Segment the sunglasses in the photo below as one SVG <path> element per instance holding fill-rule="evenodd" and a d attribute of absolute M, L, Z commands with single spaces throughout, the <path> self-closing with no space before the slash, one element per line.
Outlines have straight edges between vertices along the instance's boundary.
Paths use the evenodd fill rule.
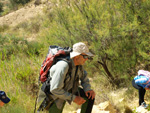
<path fill-rule="evenodd" d="M 79 54 L 82 56 L 83 56 L 84 59 L 90 58 L 88 57 L 90 56 Z"/>

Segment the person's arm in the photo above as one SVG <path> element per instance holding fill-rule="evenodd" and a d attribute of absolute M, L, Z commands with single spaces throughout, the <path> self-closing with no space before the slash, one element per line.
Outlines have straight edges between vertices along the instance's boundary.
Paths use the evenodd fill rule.
<path fill-rule="evenodd" d="M 150 88 L 145 87 L 145 90 L 150 90 Z"/>
<path fill-rule="evenodd" d="M 90 99 L 90 98 L 94 99 L 96 94 L 95 93 L 91 88 L 91 86 L 89 82 L 89 78 L 87 77 L 87 73 L 84 69 L 84 71 L 82 71 L 82 77 L 80 78 L 82 87 L 83 87 L 83 89 L 85 92 L 86 96 Z M 82 69 L 83 69 L 83 68 L 82 67 Z"/>
<path fill-rule="evenodd" d="M 150 81 L 145 87 L 146 90 L 150 90 Z"/>
<path fill-rule="evenodd" d="M 87 76 L 87 72 L 86 71 L 82 71 L 82 75 L 80 79 L 81 80 L 81 84 L 83 88 L 83 89 L 85 92 L 91 90 L 92 90 L 91 87 L 90 83 L 89 82 L 89 78 Z"/>
<path fill-rule="evenodd" d="M 57 64 L 51 68 L 50 73 L 50 75 L 52 78 L 50 85 L 50 92 L 57 97 L 64 100 L 71 100 L 71 101 L 75 99 L 75 95 L 72 96 L 72 94 L 68 92 L 63 89 L 64 85 L 64 81 L 69 68 L 69 66 L 67 62 L 63 61 L 59 61 L 58 63 L 57 61 Z"/>
<path fill-rule="evenodd" d="M 138 76 L 135 78 L 135 82 L 137 85 L 142 84 L 146 84 L 149 79 L 148 77 L 144 76 Z"/>

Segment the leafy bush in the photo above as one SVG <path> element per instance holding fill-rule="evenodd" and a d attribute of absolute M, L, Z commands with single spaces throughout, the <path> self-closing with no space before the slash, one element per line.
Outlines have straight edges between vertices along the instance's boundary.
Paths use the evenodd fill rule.
<path fill-rule="evenodd" d="M 1 57 L 0 59 L 4 59 L 2 60 L 10 58 L 11 55 L 24 54 L 32 56 L 33 55 L 37 55 L 37 57 L 40 53 L 40 51 L 43 46 L 44 45 L 37 43 L 39 42 L 29 42 L 23 38 L 12 36 L 4 36 L 0 35 L 0 49 Z"/>
<path fill-rule="evenodd" d="M 24 5 L 30 1 L 32 0 L 8 0 L 10 1 L 9 8 L 12 10 L 17 10 L 20 5 Z"/>
<path fill-rule="evenodd" d="M 15 25 L 15 28 L 12 29 L 16 30 L 22 28 L 20 29 L 24 29 L 25 32 L 30 34 L 34 33 L 38 33 L 40 30 L 42 26 L 41 25 L 42 22 L 44 17 L 41 17 L 37 16 L 30 19 L 30 20 L 19 23 L 16 27 Z"/>
<path fill-rule="evenodd" d="M 23 105 L 21 105 L 17 103 L 17 105 L 15 104 L 14 105 L 9 105 L 1 108 L 1 111 L 2 113 L 11 113 L 12 111 L 13 113 L 26 113 L 26 110 Z M 12 99 L 12 98 L 11 98 Z M 12 101 L 12 100 L 11 101 Z M 12 102 L 11 102 L 12 103 Z"/>
<path fill-rule="evenodd" d="M 11 0 L 9 1 L 13 4 L 22 4 L 23 5 L 29 2 L 31 0 Z"/>
<path fill-rule="evenodd" d="M 150 22 L 149 23 L 150 18 L 148 10 L 150 6 L 150 1 L 148 0 L 141 1 L 137 0 L 131 0 L 123 1 L 125 0 L 117 1 L 109 1 L 107 2 L 103 0 L 98 0 L 97 2 L 94 0 L 84 1 L 86 0 L 77 1 L 73 1 L 67 2 L 67 0 L 60 0 L 57 4 L 56 1 L 53 2 L 54 10 L 49 12 L 48 16 L 51 17 L 43 25 L 49 29 L 42 32 L 44 36 L 47 41 L 44 40 L 45 42 L 57 44 L 64 46 L 71 46 L 75 43 L 80 41 L 85 42 L 89 45 L 90 49 L 95 55 L 94 60 L 91 65 L 94 65 L 99 71 L 103 68 L 109 80 L 114 82 L 115 78 L 118 81 L 119 78 L 130 79 L 131 75 L 135 75 L 138 69 L 138 65 L 144 64 L 144 69 L 148 65 L 150 65 L 149 61 L 149 47 L 148 43 L 150 39 L 150 32 L 148 32 L 149 28 Z M 128 75 L 128 77 L 125 76 Z"/>
<path fill-rule="evenodd" d="M 0 1 L 0 16 L 2 11 L 3 13 L 3 5 Z"/>
<path fill-rule="evenodd" d="M 23 39 L 16 38 L 15 36 L 1 36 L 0 34 L 0 46 L 1 46 L 0 50 L 2 54 L 2 59 L 9 58 L 12 54 L 16 54 L 21 50 L 21 46 L 28 44 L 27 43 L 27 41 Z"/>
<path fill-rule="evenodd" d="M 0 32 L 4 32 L 5 30 L 9 29 L 9 26 L 5 24 L 1 25 L 0 26 Z"/>

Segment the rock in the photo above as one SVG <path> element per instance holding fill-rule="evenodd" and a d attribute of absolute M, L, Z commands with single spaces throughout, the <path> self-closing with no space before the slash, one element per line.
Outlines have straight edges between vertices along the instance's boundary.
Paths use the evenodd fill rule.
<path fill-rule="evenodd" d="M 78 109 L 76 113 L 80 113 L 81 111 L 81 109 Z"/>
<path fill-rule="evenodd" d="M 127 106 L 125 106 L 125 110 L 124 113 L 133 113 L 133 112 L 131 108 Z"/>
<path fill-rule="evenodd" d="M 122 102 L 126 99 L 122 98 L 118 100 L 120 101 L 118 102 Z"/>
<path fill-rule="evenodd" d="M 99 111 L 101 112 L 97 112 L 100 113 L 112 113 L 109 111 Z"/>
<path fill-rule="evenodd" d="M 150 113 L 150 111 L 149 111 L 143 107 L 141 106 L 140 106 L 136 108 L 136 113 Z"/>
<path fill-rule="evenodd" d="M 109 101 L 105 101 L 107 102 L 101 103 L 99 105 L 100 110 L 109 111 L 111 111 L 111 113 L 116 113 L 116 110 L 113 106 Z"/>
<path fill-rule="evenodd" d="M 98 105 L 94 105 L 92 111 L 92 113 L 100 113 L 101 112 L 99 106 Z"/>
<path fill-rule="evenodd" d="M 114 105 L 111 105 L 109 101 L 105 101 L 107 102 L 101 103 L 98 105 L 93 105 L 92 113 L 117 113 L 117 110 L 112 106 Z M 80 113 L 81 111 L 81 109 L 76 110 L 78 111 L 72 112 L 73 113 Z"/>

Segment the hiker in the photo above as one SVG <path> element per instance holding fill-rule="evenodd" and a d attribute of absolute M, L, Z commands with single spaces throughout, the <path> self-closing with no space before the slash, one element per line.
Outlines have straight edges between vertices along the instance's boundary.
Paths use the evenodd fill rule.
<path fill-rule="evenodd" d="M 143 70 L 139 70 L 138 73 L 138 75 L 134 77 L 133 81 L 132 79 L 132 84 L 134 88 L 138 89 L 139 97 L 139 106 L 141 106 L 145 108 L 149 107 L 148 106 L 144 100 L 144 95 L 145 97 L 146 90 L 150 90 L 150 72 L 148 71 Z"/>
<path fill-rule="evenodd" d="M 9 102 L 11 100 L 5 95 L 7 94 L 3 91 L 0 91 L 0 107 L 1 107 L 5 104 Z"/>
<path fill-rule="evenodd" d="M 73 50 L 74 51 L 70 52 L 70 59 L 71 65 L 69 65 L 66 61 L 62 60 L 58 61 L 56 64 L 51 67 L 49 71 L 50 85 L 50 90 L 52 101 L 51 99 L 52 102 L 49 108 L 49 113 L 62 113 L 66 100 L 70 105 L 73 101 L 74 102 L 78 105 L 82 105 L 81 110 L 82 113 L 91 113 L 95 98 L 95 93 L 91 88 L 91 84 L 90 86 L 89 80 L 87 76 L 87 72 L 83 69 L 83 66 L 88 59 L 88 58 L 93 57 L 93 54 L 89 52 L 89 50 L 87 46 L 84 43 L 80 42 L 73 45 Z M 69 69 L 70 67 L 71 69 L 71 73 L 68 73 Z M 78 81 L 80 80 L 81 82 Z M 80 87 L 78 86 L 81 85 Z"/>

